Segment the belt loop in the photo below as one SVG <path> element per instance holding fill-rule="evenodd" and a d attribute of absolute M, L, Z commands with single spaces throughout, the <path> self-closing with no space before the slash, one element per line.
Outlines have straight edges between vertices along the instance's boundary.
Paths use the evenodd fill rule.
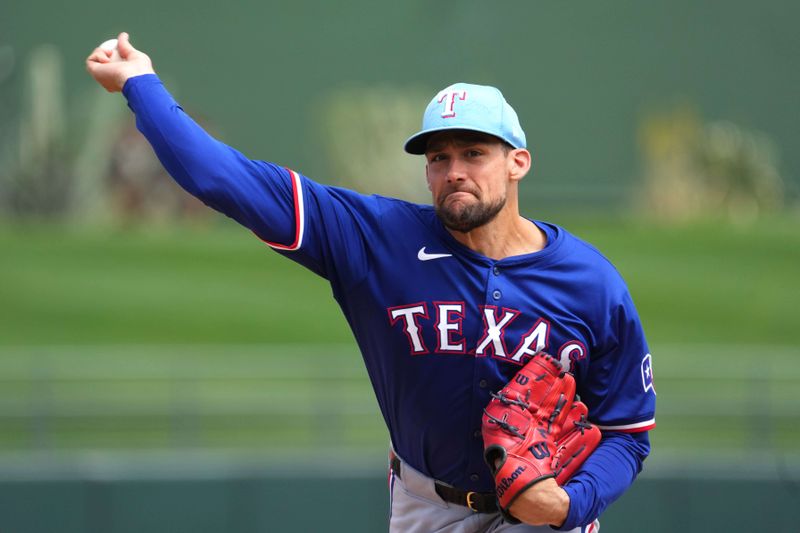
<path fill-rule="evenodd" d="M 390 468 L 392 472 L 396 475 L 398 479 L 402 479 L 401 470 L 401 461 L 397 455 L 396 455 L 392 449 L 390 452 Z"/>

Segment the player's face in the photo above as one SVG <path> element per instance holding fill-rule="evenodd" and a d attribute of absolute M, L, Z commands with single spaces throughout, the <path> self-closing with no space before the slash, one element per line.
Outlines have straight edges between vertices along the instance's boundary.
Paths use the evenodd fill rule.
<path fill-rule="evenodd" d="M 506 204 L 509 179 L 509 150 L 493 136 L 464 131 L 436 133 L 429 141 L 426 151 L 426 173 L 436 212 L 445 226 L 454 231 L 467 232 L 484 225 L 493 220 Z"/>

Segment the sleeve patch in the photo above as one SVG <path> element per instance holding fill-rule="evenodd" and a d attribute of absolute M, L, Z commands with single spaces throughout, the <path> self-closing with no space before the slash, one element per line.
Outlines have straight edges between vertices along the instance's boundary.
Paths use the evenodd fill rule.
<path fill-rule="evenodd" d="M 641 363 L 641 370 L 643 387 L 645 393 L 651 390 L 655 393 L 652 366 L 651 354 L 648 353 L 643 359 Z"/>

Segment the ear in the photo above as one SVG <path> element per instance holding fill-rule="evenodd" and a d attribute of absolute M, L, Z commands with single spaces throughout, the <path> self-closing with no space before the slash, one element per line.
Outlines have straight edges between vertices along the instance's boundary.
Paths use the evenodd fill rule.
<path fill-rule="evenodd" d="M 512 181 L 520 181 L 529 171 L 532 165 L 532 157 L 530 152 L 527 149 L 521 148 L 510 151 L 508 155 L 509 177 Z"/>
<path fill-rule="evenodd" d="M 432 191 L 431 186 L 431 182 L 429 174 L 429 168 L 427 163 L 426 162 L 425 169 L 425 173 L 426 177 L 427 187 L 429 191 Z"/>

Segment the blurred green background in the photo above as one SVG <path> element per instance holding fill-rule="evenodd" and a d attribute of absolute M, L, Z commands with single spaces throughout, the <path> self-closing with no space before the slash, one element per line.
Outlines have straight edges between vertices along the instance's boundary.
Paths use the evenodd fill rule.
<path fill-rule="evenodd" d="M 638 482 L 604 517 L 604 528 L 615 531 L 707 531 L 796 531 L 791 511 L 800 500 L 800 320 L 800 131 L 799 6 L 786 1 L 564 3 L 523 1 L 289 2 L 177 2 L 111 6 L 93 0 L 76 5 L 11 0 L 0 6 L 0 527 L 9 531 L 385 531 L 385 430 L 356 348 L 324 281 L 272 253 L 252 235 L 191 199 L 170 182 L 135 129 L 122 97 L 105 93 L 86 75 L 82 61 L 96 44 L 126 29 L 188 112 L 221 139 L 253 157 L 283 163 L 322 182 L 425 201 L 420 159 L 402 153 L 401 142 L 416 129 L 431 94 L 455 80 L 499 85 L 520 116 L 536 161 L 522 188 L 523 213 L 558 223 L 597 246 L 613 261 L 629 283 L 651 344 L 659 403 L 652 453 Z"/>

